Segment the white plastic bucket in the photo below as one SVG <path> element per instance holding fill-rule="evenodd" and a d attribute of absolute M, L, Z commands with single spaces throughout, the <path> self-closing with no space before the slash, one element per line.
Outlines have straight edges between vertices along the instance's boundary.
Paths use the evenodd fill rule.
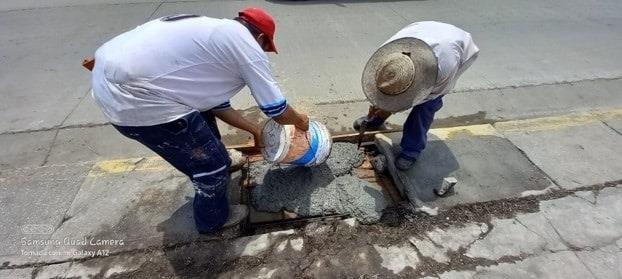
<path fill-rule="evenodd" d="M 327 128 L 319 122 L 310 120 L 308 132 L 297 129 L 292 125 L 281 125 L 270 119 L 263 127 L 263 139 L 264 147 L 262 150 L 262 154 L 267 161 L 277 163 L 284 163 L 303 166 L 314 166 L 324 163 L 330 154 L 332 143 L 332 138 Z"/>

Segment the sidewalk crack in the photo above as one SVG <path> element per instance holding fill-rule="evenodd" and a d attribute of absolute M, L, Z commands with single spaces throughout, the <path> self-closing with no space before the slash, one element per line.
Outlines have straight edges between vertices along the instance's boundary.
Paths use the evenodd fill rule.
<path fill-rule="evenodd" d="M 577 251 L 572 251 L 572 252 L 578 260 L 587 270 L 593 277 L 595 279 L 599 278 L 587 264 L 578 256 Z"/>
<path fill-rule="evenodd" d="M 555 233 L 556 233 L 563 245 L 567 247 L 570 251 L 578 251 L 582 250 L 580 248 L 573 245 L 566 240 L 561 234 L 558 230 L 553 224 L 549 218 L 545 215 L 542 216 L 547 220 L 547 222 L 551 227 Z"/>
<path fill-rule="evenodd" d="M 387 5 L 387 6 L 396 16 L 400 18 L 405 22 L 410 22 L 409 19 L 408 19 L 402 15 L 397 12 L 393 7 L 390 6 L 392 5 Z"/>
<path fill-rule="evenodd" d="M 91 88 L 89 88 L 80 98 L 78 102 L 74 106 L 58 125 L 54 128 L 55 132 L 55 133 L 49 147 L 43 160 L 40 166 L 43 166 L 47 164 L 50 156 L 54 147 L 56 143 L 57 138 L 61 128 L 73 113 L 80 105 L 91 90 Z"/>
<path fill-rule="evenodd" d="M 514 147 L 518 149 L 521 154 L 526 158 L 531 165 L 542 173 L 553 185 L 557 187 L 557 190 L 563 190 L 564 188 L 560 186 L 560 183 L 559 183 L 552 177 L 537 165 L 527 154 L 523 149 L 517 146 L 513 143 L 511 143 Z"/>
<path fill-rule="evenodd" d="M 574 194 L 573 192 L 573 196 L 582 200 L 583 200 L 588 203 L 592 205 L 596 205 L 597 200 L 597 196 L 596 193 L 592 192 L 593 193 L 595 198 L 594 201 L 591 201 L 583 197 L 576 195 L 576 191 Z"/>
<path fill-rule="evenodd" d="M 527 226 L 516 217 L 515 216 L 514 220 L 524 227 L 526 229 L 531 232 L 535 234 L 539 237 L 546 242 L 547 239 L 539 233 L 532 229 Z"/>
<path fill-rule="evenodd" d="M 164 0 L 159 3 L 159 4 L 149 16 L 147 19 L 147 20 L 151 20 L 152 18 L 155 14 L 166 1 Z"/>
<path fill-rule="evenodd" d="M 610 129 L 619 135 L 621 135 L 622 137 L 622 132 L 619 131 L 613 127 L 609 125 L 609 124 L 602 120 L 599 121 L 602 123 Z"/>

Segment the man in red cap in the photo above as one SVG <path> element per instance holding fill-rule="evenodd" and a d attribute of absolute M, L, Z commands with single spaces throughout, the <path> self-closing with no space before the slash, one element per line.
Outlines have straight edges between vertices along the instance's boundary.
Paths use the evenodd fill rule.
<path fill-rule="evenodd" d="M 162 157 L 180 171 L 190 177 L 195 189 L 193 205 L 196 227 L 200 233 L 213 233 L 227 226 L 237 224 L 247 216 L 249 209 L 240 205 L 229 207 L 226 195 L 231 161 L 220 137 L 215 118 L 252 134 L 258 147 L 261 142 L 261 129 L 243 117 L 239 112 L 231 108 L 229 100 L 246 86 L 262 111 L 280 124 L 292 124 L 303 130 L 308 130 L 309 120 L 307 116 L 296 112 L 287 102 L 273 77 L 266 52 L 277 52 L 274 42 L 275 22 L 269 14 L 258 8 L 246 8 L 233 20 L 185 14 L 163 17 L 143 24 L 108 41 L 96 51 L 92 78 L 94 98 L 107 118 L 120 133 L 143 144 Z"/>

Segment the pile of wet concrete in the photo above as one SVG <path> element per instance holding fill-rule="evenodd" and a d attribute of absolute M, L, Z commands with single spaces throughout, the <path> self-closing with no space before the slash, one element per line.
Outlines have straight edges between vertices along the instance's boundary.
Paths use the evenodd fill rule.
<path fill-rule="evenodd" d="M 251 191 L 251 201 L 256 210 L 268 212 L 279 212 L 284 209 L 297 214 L 302 217 L 321 216 L 339 214 L 354 216 L 359 222 L 367 224 L 379 221 L 383 211 L 388 205 L 382 192 L 366 181 L 359 178 L 354 174 L 353 170 L 362 164 L 364 156 L 358 149 L 356 145 L 348 143 L 334 143 L 331 154 L 326 162 L 314 167 L 286 166 L 274 165 L 264 161 L 255 162 L 250 165 L 249 172 L 255 183 Z"/>

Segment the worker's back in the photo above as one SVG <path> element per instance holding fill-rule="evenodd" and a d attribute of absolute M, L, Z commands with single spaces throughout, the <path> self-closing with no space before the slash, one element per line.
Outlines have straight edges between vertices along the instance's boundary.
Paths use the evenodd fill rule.
<path fill-rule="evenodd" d="M 117 125 L 153 125 L 170 121 L 193 110 L 207 110 L 227 101 L 247 84 L 239 68 L 241 64 L 260 61 L 267 63 L 267 57 L 250 33 L 243 25 L 236 21 L 227 19 L 217 19 L 200 16 L 177 16 L 153 20 L 114 38 L 99 48 L 95 55 L 96 63 L 93 72 L 93 87 L 94 97 L 110 120 Z"/>
<path fill-rule="evenodd" d="M 432 21 L 424 21 L 410 24 L 399 31 L 384 43 L 386 44 L 398 39 L 406 37 L 411 37 L 419 39 L 429 45 L 437 57 L 438 67 L 437 83 L 432 92 L 423 102 L 427 101 L 446 94 L 454 87 L 456 81 L 464 70 L 468 68 L 479 52 L 479 49 L 472 39 L 471 34 L 453 25 L 445 23 Z"/>

